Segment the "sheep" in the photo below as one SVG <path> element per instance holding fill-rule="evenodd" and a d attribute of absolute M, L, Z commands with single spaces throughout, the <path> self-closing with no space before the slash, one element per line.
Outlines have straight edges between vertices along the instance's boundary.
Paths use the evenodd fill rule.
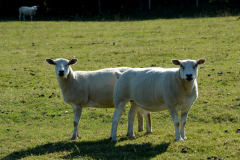
<path fill-rule="evenodd" d="M 172 63 L 181 67 L 179 68 L 133 68 L 126 71 L 122 74 L 116 83 L 114 88 L 113 99 L 115 107 L 115 111 L 113 115 L 112 127 L 111 132 L 110 138 L 113 142 L 117 142 L 116 136 L 117 132 L 117 128 L 120 117 L 123 111 L 124 107 L 128 101 L 132 101 L 132 107 L 129 112 L 129 130 L 128 134 L 133 134 L 133 123 L 134 117 L 139 108 L 149 111 L 154 112 L 166 110 L 169 110 L 174 123 L 175 129 L 175 141 L 186 140 L 185 132 L 184 130 L 189 110 L 198 96 L 197 78 L 198 70 L 198 65 L 204 64 L 206 60 L 205 59 L 193 60 L 177 60 L 173 59 Z M 180 124 L 177 111 L 181 110 L 181 132 L 179 132 L 179 128 Z"/>
<path fill-rule="evenodd" d="M 53 59 L 46 59 L 47 62 L 52 65 L 55 65 L 55 71 L 57 76 L 58 82 L 60 88 L 65 102 L 72 105 L 73 110 L 74 114 L 74 129 L 73 134 L 71 139 L 73 140 L 79 138 L 79 121 L 81 116 L 82 110 L 85 107 L 108 108 L 114 108 L 113 99 L 113 92 L 115 84 L 117 81 L 117 77 L 115 74 L 116 71 L 123 72 L 131 68 L 126 67 L 116 68 L 111 68 L 103 69 L 95 71 L 73 71 L 70 65 L 74 65 L 79 60 L 75 59 L 68 60 L 60 58 L 62 59 L 51 60 Z M 143 119 L 142 114 L 145 116 L 147 129 L 147 133 L 152 133 L 151 126 L 150 112 L 142 110 L 138 114 L 140 121 L 139 125 L 140 131 L 144 130 L 142 126 L 143 126 L 142 119 Z"/>
<path fill-rule="evenodd" d="M 30 16 L 32 22 L 33 17 L 36 13 L 37 9 L 38 6 L 26 7 L 28 6 L 23 6 L 19 8 L 19 19 L 21 22 L 21 16 L 23 13 L 23 18 L 25 22 L 25 16 Z"/>

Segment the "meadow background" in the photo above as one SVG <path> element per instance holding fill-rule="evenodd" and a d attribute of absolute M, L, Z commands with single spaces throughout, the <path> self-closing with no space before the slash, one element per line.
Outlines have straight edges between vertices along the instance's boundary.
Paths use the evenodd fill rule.
<path fill-rule="evenodd" d="M 240 21 L 239 15 L 232 15 L 227 12 L 220 16 L 214 17 L 199 15 L 192 18 L 178 18 L 143 20 L 137 20 L 125 18 L 108 21 L 103 19 L 94 21 L 36 21 L 30 22 L 6 21 L 0 22 L 0 115 L 0 159 L 131 159 L 240 159 L 240 100 L 239 85 L 240 73 L 239 69 L 240 65 L 239 55 Z M 136 139 L 130 139 L 126 138 L 127 126 L 127 115 L 130 105 L 126 106 L 118 128 L 118 143 L 113 143 L 109 140 L 112 117 L 114 109 L 105 109 L 85 108 L 80 119 L 80 139 L 70 141 L 73 129 L 73 112 L 70 105 L 66 104 L 63 100 L 53 66 L 46 63 L 45 58 L 64 58 L 68 59 L 75 58 L 79 60 L 77 64 L 72 66 L 73 70 L 83 70 L 88 71 L 111 67 L 176 67 L 171 63 L 171 59 L 197 59 L 204 58 L 208 61 L 199 68 L 198 82 L 199 86 L 199 97 L 190 110 L 186 127 L 186 134 L 188 141 L 174 142 L 175 133 L 172 119 L 168 111 L 152 113 L 152 123 L 153 133 L 147 135 L 143 132 L 137 132 L 137 119 L 135 119 L 135 129 Z"/>

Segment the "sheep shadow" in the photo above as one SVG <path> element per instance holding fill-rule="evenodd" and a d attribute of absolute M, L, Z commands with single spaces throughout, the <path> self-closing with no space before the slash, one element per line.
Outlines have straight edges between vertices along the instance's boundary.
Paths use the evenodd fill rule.
<path fill-rule="evenodd" d="M 169 147 L 170 143 L 164 143 L 154 146 L 150 143 L 134 144 L 129 144 L 122 146 L 116 146 L 116 143 L 111 142 L 107 139 L 104 140 L 79 142 L 75 141 L 63 141 L 55 143 L 49 143 L 41 145 L 36 146 L 36 147 L 11 153 L 7 156 L 2 158 L 2 160 L 13 159 L 20 159 L 25 158 L 31 156 L 38 156 L 57 153 L 60 152 L 64 152 L 68 153 L 60 158 L 67 159 L 84 158 L 84 157 L 88 158 L 97 159 L 116 159 L 116 157 L 119 159 L 131 159 L 131 157 L 135 159 L 150 159 L 167 151 L 168 146 Z"/>

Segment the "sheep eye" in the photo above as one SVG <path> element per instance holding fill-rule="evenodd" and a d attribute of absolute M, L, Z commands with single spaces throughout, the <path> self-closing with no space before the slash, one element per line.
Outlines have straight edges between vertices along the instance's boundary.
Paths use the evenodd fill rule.
<path fill-rule="evenodd" d="M 195 69 L 198 65 L 197 64 L 192 68 Z"/>
<path fill-rule="evenodd" d="M 184 68 L 184 66 L 180 64 L 180 66 L 183 70 Z"/>

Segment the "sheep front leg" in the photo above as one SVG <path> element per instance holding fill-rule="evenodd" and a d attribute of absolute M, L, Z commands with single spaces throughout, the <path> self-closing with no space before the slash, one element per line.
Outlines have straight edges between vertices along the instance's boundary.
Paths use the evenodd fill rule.
<path fill-rule="evenodd" d="M 175 129 L 175 141 L 178 141 L 183 140 L 181 136 L 180 135 L 179 129 L 180 123 L 178 116 L 178 114 L 176 110 L 174 109 L 176 108 L 171 108 L 173 109 L 169 109 L 171 117 L 172 117 L 174 123 Z"/>
<path fill-rule="evenodd" d="M 25 22 L 25 15 L 23 13 L 23 18 Z"/>
<path fill-rule="evenodd" d="M 182 110 L 181 113 L 181 133 L 180 131 L 181 137 L 185 140 L 187 140 L 187 137 L 185 135 L 185 127 L 187 119 L 188 113 L 190 108 L 189 106 L 189 109 L 185 110 Z"/>
<path fill-rule="evenodd" d="M 79 138 L 79 121 L 81 116 L 82 110 L 82 106 L 77 106 L 73 105 L 74 117 L 74 123 L 73 121 L 74 125 L 74 129 L 73 134 L 71 140 L 73 140 L 77 139 L 78 136 Z"/>

